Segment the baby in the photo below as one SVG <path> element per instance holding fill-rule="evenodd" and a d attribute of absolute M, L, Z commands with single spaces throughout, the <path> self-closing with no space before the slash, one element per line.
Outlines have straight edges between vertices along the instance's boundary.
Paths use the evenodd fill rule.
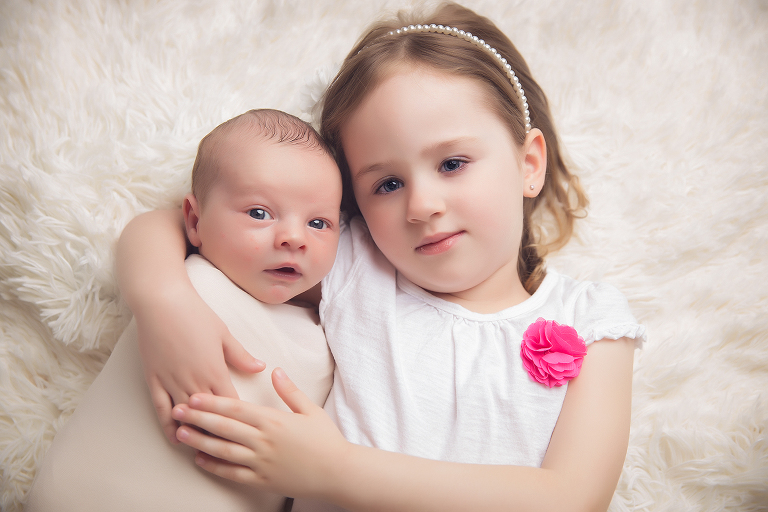
<path fill-rule="evenodd" d="M 192 193 L 185 196 L 183 210 L 188 239 L 199 251 L 188 258 L 185 265 L 196 290 L 224 321 L 234 337 L 271 367 L 283 367 L 316 404 L 323 406 L 332 382 L 333 362 L 314 309 L 284 303 L 316 286 L 332 267 L 339 239 L 339 215 L 342 190 L 340 173 L 327 148 L 313 128 L 297 118 L 276 110 L 252 110 L 220 125 L 201 141 L 193 170 Z M 285 498 L 226 481 L 201 471 L 193 462 L 194 452 L 187 446 L 169 443 L 158 422 L 139 358 L 136 324 L 131 321 L 104 368 L 64 427 L 58 432 L 35 481 L 25 511 L 136 511 L 199 510 L 260 511 L 284 509 Z M 243 400 L 288 410 L 273 388 L 269 371 L 251 374 L 231 370 L 234 385 Z"/>

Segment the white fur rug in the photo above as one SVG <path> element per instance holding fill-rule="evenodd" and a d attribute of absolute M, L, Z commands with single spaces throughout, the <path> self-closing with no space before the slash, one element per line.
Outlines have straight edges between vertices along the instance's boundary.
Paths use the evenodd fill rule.
<path fill-rule="evenodd" d="M 649 331 L 649 342 L 637 357 L 630 447 L 611 511 L 768 510 L 768 88 L 768 5 L 763 1 L 584 0 L 579 2 L 467 0 L 466 4 L 494 20 L 515 41 L 549 96 L 562 139 L 592 201 L 589 217 L 579 225 L 578 238 L 549 261 L 574 277 L 605 280 L 619 287 Z M 120 300 L 113 272 L 113 249 L 122 227 L 138 212 L 181 204 L 199 139 L 218 123 L 253 107 L 273 107 L 304 115 L 361 31 L 381 12 L 409 5 L 409 0 L 200 0 L 196 1 L 2 0 L 0 12 L 0 509 L 18 511 L 45 450 L 103 364 L 130 314 Z"/>

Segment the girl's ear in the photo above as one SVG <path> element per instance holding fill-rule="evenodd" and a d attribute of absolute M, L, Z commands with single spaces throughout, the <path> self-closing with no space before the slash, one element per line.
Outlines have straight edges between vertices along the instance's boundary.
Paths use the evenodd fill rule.
<path fill-rule="evenodd" d="M 523 193 L 524 197 L 536 197 L 542 190 L 546 176 L 547 160 L 546 142 L 542 132 L 538 129 L 534 127 L 527 135 L 523 148 Z"/>
<path fill-rule="evenodd" d="M 183 206 L 182 206 L 186 232 L 189 240 L 192 245 L 199 248 L 202 244 L 202 243 L 198 229 L 198 225 L 200 217 L 200 211 L 199 204 L 195 196 L 190 193 L 185 196 L 183 202 Z"/>

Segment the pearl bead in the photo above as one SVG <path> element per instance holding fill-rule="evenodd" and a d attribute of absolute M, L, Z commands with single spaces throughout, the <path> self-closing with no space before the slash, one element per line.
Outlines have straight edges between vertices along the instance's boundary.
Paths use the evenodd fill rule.
<path fill-rule="evenodd" d="M 451 27 L 439 24 L 432 24 L 426 25 L 418 24 L 403 27 L 395 31 L 390 31 L 388 35 L 392 35 L 410 32 L 436 32 L 455 36 L 468 41 L 474 44 L 494 57 L 501 66 L 514 88 L 522 106 L 525 122 L 526 133 L 530 132 L 531 128 L 529 106 L 521 84 L 512 67 L 509 63 L 497 50 L 480 38 L 470 32 L 459 29 L 455 27 Z"/>

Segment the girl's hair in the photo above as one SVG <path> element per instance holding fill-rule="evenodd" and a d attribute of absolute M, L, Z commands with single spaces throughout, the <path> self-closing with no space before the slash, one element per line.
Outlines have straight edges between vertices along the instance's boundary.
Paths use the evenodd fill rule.
<path fill-rule="evenodd" d="M 543 257 L 550 251 L 559 249 L 571 238 L 575 219 L 583 215 L 588 202 L 576 176 L 570 173 L 560 152 L 558 139 L 545 95 L 532 76 L 526 62 L 509 39 L 488 19 L 454 3 L 444 3 L 430 16 L 421 16 L 400 12 L 396 18 L 373 25 L 356 44 L 343 63 L 340 70 L 324 95 L 321 119 L 321 134 L 331 149 L 341 169 L 344 183 L 343 209 L 351 216 L 359 213 L 352 191 L 350 171 L 342 148 L 341 129 L 369 92 L 399 64 L 415 64 L 478 80 L 488 90 L 492 108 L 508 127 L 515 141 L 522 146 L 526 137 L 524 115 L 514 88 L 496 60 L 474 44 L 450 35 L 429 32 L 405 33 L 388 36 L 389 32 L 413 24 L 433 24 L 459 28 L 480 37 L 506 59 L 518 77 L 527 97 L 532 127 L 540 129 L 546 141 L 547 153 L 546 181 L 541 192 L 536 198 L 524 198 L 523 232 L 518 261 L 518 271 L 521 281 L 528 292 L 533 294 L 545 276 Z"/>

